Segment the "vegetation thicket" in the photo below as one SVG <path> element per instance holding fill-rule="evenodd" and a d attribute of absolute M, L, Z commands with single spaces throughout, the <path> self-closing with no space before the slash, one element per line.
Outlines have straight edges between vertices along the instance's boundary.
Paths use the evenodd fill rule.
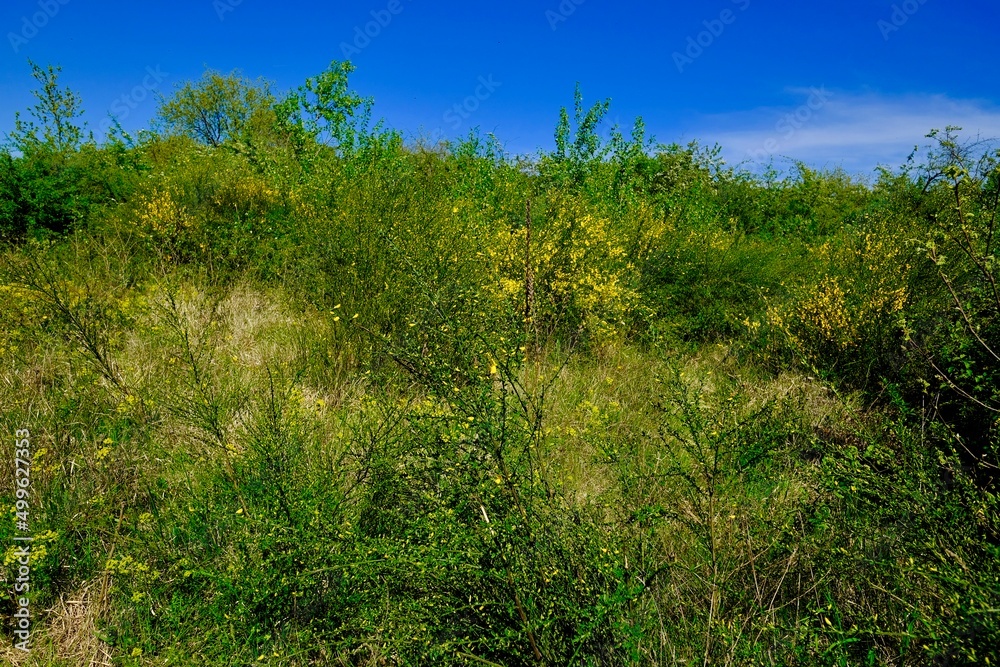
<path fill-rule="evenodd" d="M 31 431 L 31 653 L 13 649 L 14 594 L 0 598 L 3 659 L 21 665 L 416 665 L 993 665 L 1000 659 L 1000 508 L 997 481 L 1000 398 L 1000 295 L 996 229 L 1000 183 L 1000 155 L 992 144 L 963 142 L 956 127 L 930 132 L 928 151 L 870 181 L 802 165 L 758 174 L 724 164 L 718 148 L 656 144 L 642 125 L 601 138 L 609 101 L 586 106 L 580 93 L 557 120 L 554 152 L 513 159 L 491 135 L 427 146 L 372 121 L 372 102 L 349 88 L 350 63 L 335 63 L 295 91 L 279 95 L 267 82 L 211 70 L 162 101 L 152 130 L 131 135 L 117 125 L 101 144 L 85 131 L 80 97 L 58 83 L 59 68 L 33 66 L 38 104 L 17 122 L 0 157 L 0 426 L 8 445 L 19 428 Z M 4 584 L 10 594 L 17 575 L 15 478 L 0 479 Z"/>

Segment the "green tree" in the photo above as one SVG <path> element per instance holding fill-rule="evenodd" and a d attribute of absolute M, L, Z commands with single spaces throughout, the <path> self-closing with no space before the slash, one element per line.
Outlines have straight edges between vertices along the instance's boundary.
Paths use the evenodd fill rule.
<path fill-rule="evenodd" d="M 289 95 L 276 106 L 279 127 L 283 135 L 291 138 L 299 152 L 308 144 L 333 146 L 343 152 L 359 147 L 368 130 L 373 100 L 359 95 L 348 88 L 348 77 L 356 68 L 349 62 L 332 61 L 328 68 L 318 75 L 307 79 L 304 85 Z"/>
<path fill-rule="evenodd" d="M 78 120 L 83 113 L 81 98 L 73 91 L 60 85 L 58 79 L 61 67 L 51 65 L 42 67 L 29 60 L 33 77 L 39 86 L 33 93 L 38 102 L 29 109 L 29 120 L 16 113 L 14 130 L 8 137 L 5 154 L 0 165 L 0 237 L 17 238 L 27 233 L 61 232 L 67 230 L 83 215 L 88 204 L 85 194 L 87 171 L 79 167 L 78 157 L 84 137 L 84 126 Z M 11 149 L 20 154 L 16 157 L 10 153 Z"/>
<path fill-rule="evenodd" d="M 261 80 L 253 81 L 241 75 L 237 69 L 227 74 L 212 70 L 207 70 L 199 81 L 185 83 L 170 99 L 163 102 L 157 112 L 156 120 L 163 130 L 169 133 L 187 136 L 209 146 L 218 147 L 228 142 L 241 142 L 246 140 L 251 129 L 262 115 L 268 114 L 275 100 L 266 81 Z"/>
<path fill-rule="evenodd" d="M 578 83 L 574 93 L 574 116 L 575 134 L 567 110 L 564 106 L 560 112 L 560 117 L 555 134 L 556 151 L 541 166 L 543 172 L 568 175 L 574 182 L 581 183 L 591 169 L 609 154 L 610 147 L 604 146 L 597 129 L 608 112 L 611 100 L 607 99 L 595 103 L 588 110 L 584 110 L 582 93 Z"/>
<path fill-rule="evenodd" d="M 83 138 L 83 127 L 74 121 L 83 114 L 81 98 L 71 90 L 59 86 L 58 77 L 62 67 L 50 65 L 44 68 L 29 60 L 33 78 L 40 84 L 40 88 L 32 92 L 39 102 L 29 111 L 35 122 L 23 120 L 19 112 L 15 114 L 15 130 L 9 137 L 14 147 L 23 153 L 27 153 L 41 145 L 57 151 L 71 150 L 78 148 Z"/>

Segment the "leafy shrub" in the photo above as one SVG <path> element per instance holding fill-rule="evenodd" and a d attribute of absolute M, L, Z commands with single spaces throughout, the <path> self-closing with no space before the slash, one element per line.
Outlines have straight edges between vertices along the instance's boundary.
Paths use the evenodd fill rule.
<path fill-rule="evenodd" d="M 899 412 L 894 417 L 882 418 L 861 427 L 849 439 L 831 438 L 824 445 L 822 480 L 832 494 L 827 588 L 831 609 L 839 623 L 840 644 L 848 657 L 871 662 L 897 661 L 908 664 L 993 664 L 1000 628 L 995 610 L 1000 593 L 997 583 L 998 510 L 995 495 L 977 489 L 975 468 L 963 463 L 955 437 L 935 427 L 930 448 L 920 425 L 927 415 L 901 404 L 898 392 L 889 387 Z"/>
<path fill-rule="evenodd" d="M 1000 369 L 1000 300 L 997 288 L 997 263 L 994 230 L 1000 205 L 1000 153 L 984 152 L 977 157 L 973 146 L 962 146 L 949 128 L 944 134 L 930 133 L 939 143 L 928 167 L 927 186 L 935 200 L 942 201 L 940 212 L 934 215 L 925 237 L 919 240 L 919 249 L 926 258 L 921 262 L 933 277 L 921 284 L 923 300 L 928 306 L 908 330 L 909 339 L 918 357 L 930 370 L 925 382 L 944 391 L 955 408 L 948 417 L 973 444 L 978 459 L 992 449 L 995 458 L 997 437 L 994 418 L 1000 403 L 997 392 Z"/>
<path fill-rule="evenodd" d="M 849 230 L 813 248 L 812 252 L 820 269 L 816 278 L 810 276 L 793 288 L 793 293 L 788 300 L 772 303 L 767 310 L 767 322 L 778 331 L 807 364 L 814 368 L 836 372 L 839 377 L 860 387 L 868 386 L 871 381 L 894 376 L 893 368 L 901 357 L 903 317 L 909 294 L 908 280 L 912 255 L 904 241 L 886 227 L 877 225 L 867 229 Z"/>

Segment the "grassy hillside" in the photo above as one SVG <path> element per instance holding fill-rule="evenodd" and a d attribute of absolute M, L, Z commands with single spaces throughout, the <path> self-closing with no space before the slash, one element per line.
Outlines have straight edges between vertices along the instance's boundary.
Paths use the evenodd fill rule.
<path fill-rule="evenodd" d="M 236 74 L 208 73 L 163 102 L 154 130 L 95 144 L 76 124 L 81 101 L 57 84 L 58 70 L 37 68 L 39 105 L 19 121 L 0 163 L 0 423 L 10 475 L 0 478 L 4 544 L 1 657 L 14 665 L 575 665 L 994 665 L 1000 658 L 1000 518 L 996 477 L 1000 436 L 1000 299 L 994 231 L 1000 193 L 998 154 L 987 144 L 961 144 L 953 128 L 930 134 L 927 154 L 868 183 L 799 165 L 788 174 L 755 175 L 722 164 L 715 149 L 652 143 L 641 126 L 603 142 L 596 133 L 608 104 L 576 105 L 557 125 L 555 152 L 513 160 L 489 136 L 436 146 L 407 145 L 398 133 L 369 121 L 371 104 L 348 88 L 350 66 L 338 63 L 284 97 Z M 30 533 L 31 651 L 15 649 L 19 536 Z M 30 493 L 18 495 L 14 444 L 20 430 L 30 431 Z"/>

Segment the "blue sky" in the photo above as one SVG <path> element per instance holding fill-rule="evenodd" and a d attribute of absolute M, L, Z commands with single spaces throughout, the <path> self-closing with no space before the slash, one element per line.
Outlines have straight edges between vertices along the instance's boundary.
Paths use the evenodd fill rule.
<path fill-rule="evenodd" d="M 351 87 L 375 98 L 375 114 L 410 138 L 466 135 L 474 126 L 496 135 L 509 152 L 523 154 L 551 148 L 560 106 L 571 106 L 575 84 L 579 81 L 586 101 L 612 98 L 606 131 L 614 121 L 629 129 L 638 114 L 659 142 L 721 144 L 728 162 L 799 159 L 818 167 L 840 167 L 866 175 L 878 164 L 898 166 L 930 129 L 959 124 L 968 136 L 1000 137 L 1000 3 L 933 0 L 844 0 L 834 3 L 745 0 L 646 3 L 599 0 L 549 0 L 482 3 L 420 0 L 349 0 L 326 2 L 243 0 L 106 1 L 88 0 L 4 0 L 0 14 L 0 134 L 12 130 L 14 112 L 32 105 L 29 61 L 63 66 L 61 81 L 83 95 L 89 126 L 98 131 L 109 112 L 116 112 L 126 130 L 145 128 L 156 111 L 158 93 L 168 95 L 179 83 L 199 77 L 205 67 L 270 79 L 277 91 L 291 89 L 346 55 L 357 65 Z"/>

